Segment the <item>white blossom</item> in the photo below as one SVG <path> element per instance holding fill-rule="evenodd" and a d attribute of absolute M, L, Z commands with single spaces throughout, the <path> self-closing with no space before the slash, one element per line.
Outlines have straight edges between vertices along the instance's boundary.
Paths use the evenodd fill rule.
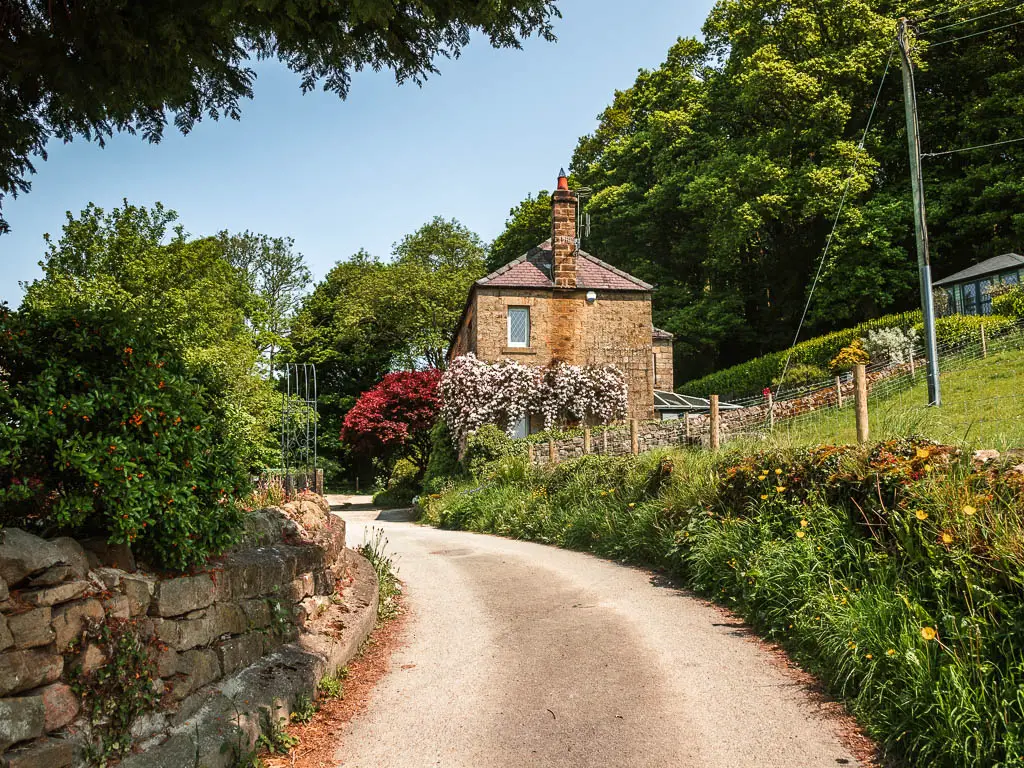
<path fill-rule="evenodd" d="M 492 423 L 511 433 L 518 422 L 530 413 L 540 415 L 547 429 L 565 422 L 597 421 L 606 424 L 626 416 L 628 388 L 624 374 L 615 366 L 578 366 L 557 362 L 546 368 L 532 368 L 509 359 L 489 365 L 469 353 L 452 361 L 440 384 L 441 412 L 450 431 L 457 440 L 475 431 L 485 424 Z"/>

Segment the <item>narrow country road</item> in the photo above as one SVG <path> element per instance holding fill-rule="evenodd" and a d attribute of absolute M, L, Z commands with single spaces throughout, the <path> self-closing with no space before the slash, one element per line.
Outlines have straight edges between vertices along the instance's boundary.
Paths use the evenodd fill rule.
<path fill-rule="evenodd" d="M 503 768 L 543 766 L 610 768 L 731 768 L 785 766 L 808 768 L 858 764 L 805 688 L 785 675 L 735 621 L 675 588 L 656 585 L 649 573 L 582 554 L 484 535 L 438 530 L 410 523 L 402 514 L 372 510 L 366 497 L 332 497 L 332 504 L 345 498 L 355 504 L 344 510 L 350 546 L 357 546 L 371 527 L 383 527 L 404 582 L 410 617 L 405 639 L 365 710 L 350 723 L 343 736 L 336 764 L 348 768 Z"/>

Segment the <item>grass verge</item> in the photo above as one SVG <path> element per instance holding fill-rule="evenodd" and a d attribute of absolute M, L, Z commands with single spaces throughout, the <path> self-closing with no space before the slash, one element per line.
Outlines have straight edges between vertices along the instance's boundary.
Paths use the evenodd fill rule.
<path fill-rule="evenodd" d="M 957 450 L 922 440 L 892 440 L 865 451 L 847 447 L 787 448 L 717 454 L 683 451 L 654 453 L 636 457 L 585 457 L 547 469 L 532 468 L 522 459 L 508 458 L 491 467 L 482 480 L 425 500 L 424 519 L 435 525 L 522 538 L 664 568 L 695 591 L 728 606 L 785 649 L 839 697 L 890 757 L 913 765 L 1006 767 L 1021 765 L 1024 750 L 1024 476 L 1005 466 L 978 469 Z"/>

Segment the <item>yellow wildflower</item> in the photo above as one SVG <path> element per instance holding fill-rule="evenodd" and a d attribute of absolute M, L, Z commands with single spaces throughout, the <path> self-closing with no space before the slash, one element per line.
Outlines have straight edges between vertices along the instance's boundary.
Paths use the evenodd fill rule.
<path fill-rule="evenodd" d="M 787 489 L 783 486 L 777 486 L 776 489 L 775 489 L 777 493 L 781 493 L 785 491 Z"/>
<path fill-rule="evenodd" d="M 928 519 L 928 513 L 922 510 L 917 510 L 915 514 L 918 520 L 922 521 Z"/>
<path fill-rule="evenodd" d="M 635 507 L 635 503 L 629 503 L 628 506 L 631 509 Z"/>
<path fill-rule="evenodd" d="M 942 535 L 942 544 L 949 545 L 953 543 L 954 537 L 949 532 L 944 532 Z"/>
<path fill-rule="evenodd" d="M 925 641 L 929 641 L 933 640 L 937 637 L 937 633 L 935 629 L 929 626 L 926 626 L 921 628 L 920 632 L 921 636 Z"/>
<path fill-rule="evenodd" d="M 973 516 L 977 511 L 975 507 L 970 505 L 965 505 L 963 508 L 963 513 L 969 516 Z"/>
<path fill-rule="evenodd" d="M 896 653 L 895 649 L 890 648 L 886 651 L 886 655 L 891 657 L 895 655 Z"/>
<path fill-rule="evenodd" d="M 808 521 L 805 519 L 800 520 L 800 524 L 802 528 L 806 528 L 808 525 Z"/>
<path fill-rule="evenodd" d="M 929 450 L 918 447 L 916 450 L 916 454 L 917 458 L 923 458 L 921 459 L 927 458 L 931 455 Z"/>
<path fill-rule="evenodd" d="M 781 475 L 782 473 L 782 469 L 777 468 L 776 470 L 775 468 L 775 474 L 777 475 Z"/>
<path fill-rule="evenodd" d="M 872 658 L 873 660 L 873 655 L 869 653 L 865 655 L 865 659 L 871 660 Z"/>
<path fill-rule="evenodd" d="M 763 494 L 760 496 L 761 500 L 766 500 L 769 498 L 767 494 Z"/>
<path fill-rule="evenodd" d="M 806 532 L 802 530 L 798 530 L 796 533 L 797 538 L 804 538 L 806 534 Z"/>

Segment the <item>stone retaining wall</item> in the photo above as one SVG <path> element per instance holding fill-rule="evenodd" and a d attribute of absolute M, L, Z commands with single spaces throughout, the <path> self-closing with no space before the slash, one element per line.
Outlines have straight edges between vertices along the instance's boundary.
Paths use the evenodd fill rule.
<path fill-rule="evenodd" d="M 332 605 L 346 572 L 344 521 L 330 513 L 325 500 L 311 495 L 280 508 L 248 514 L 243 546 L 211 563 L 206 571 L 185 575 L 160 575 L 137 566 L 128 550 L 93 541 L 79 542 L 69 538 L 46 540 L 16 528 L 0 532 L 0 764 L 8 768 L 63 768 L 84 763 L 81 747 L 89 740 L 90 728 L 70 683 L 85 679 L 110 662 L 100 646 L 82 638 L 87 627 L 117 620 L 132 621 L 155 658 L 158 674 L 152 685 L 161 698 L 158 711 L 137 721 L 131 732 L 134 741 L 145 746 L 160 744 L 171 716 L 201 689 L 250 665 L 295 640 Z"/>

